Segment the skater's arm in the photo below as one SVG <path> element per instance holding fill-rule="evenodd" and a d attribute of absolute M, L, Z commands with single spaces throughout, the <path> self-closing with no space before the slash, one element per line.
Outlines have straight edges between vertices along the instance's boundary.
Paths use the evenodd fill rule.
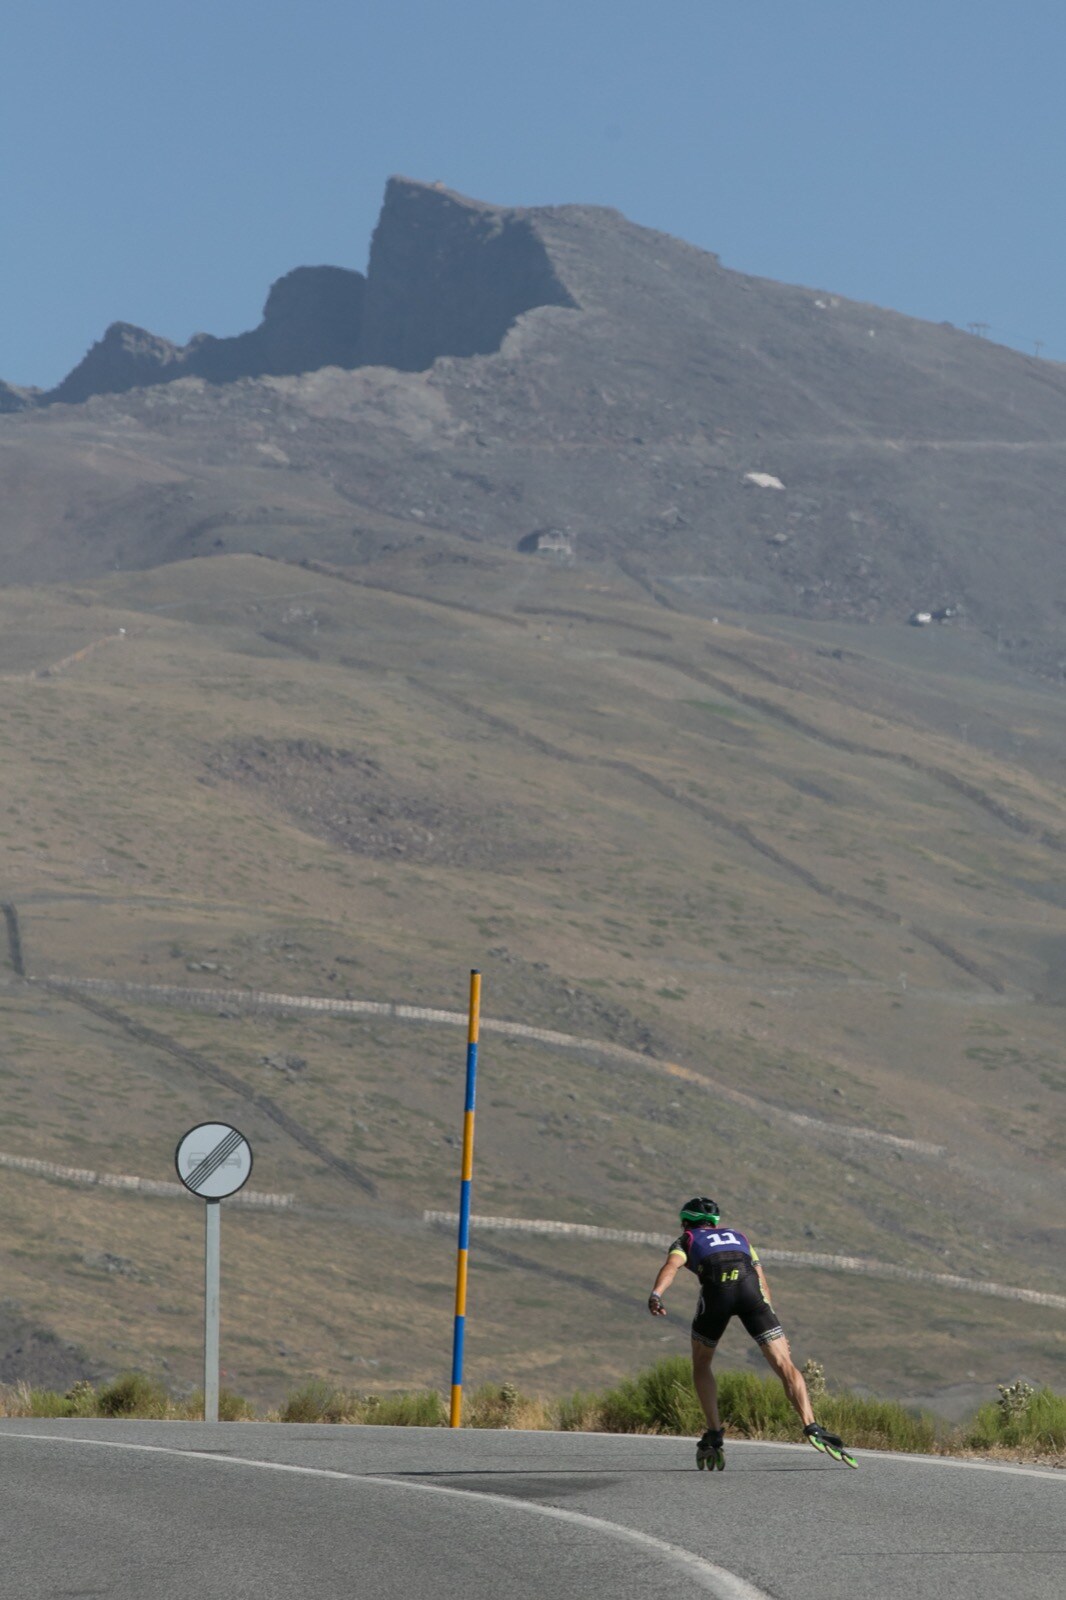
<path fill-rule="evenodd" d="M 654 1315 L 666 1315 L 665 1309 L 662 1303 L 662 1295 L 673 1281 L 679 1269 L 684 1264 L 684 1256 L 671 1251 L 658 1273 L 648 1303 L 649 1312 Z"/>

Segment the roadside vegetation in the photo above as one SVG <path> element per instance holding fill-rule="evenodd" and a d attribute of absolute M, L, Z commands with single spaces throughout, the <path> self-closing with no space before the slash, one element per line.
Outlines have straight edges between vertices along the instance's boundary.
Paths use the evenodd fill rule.
<path fill-rule="evenodd" d="M 174 1398 L 160 1381 L 139 1372 L 132 1371 L 120 1374 L 98 1387 L 87 1381 L 78 1381 L 65 1393 L 34 1387 L 24 1382 L 0 1389 L 0 1415 L 10 1417 L 70 1418 L 135 1418 L 157 1420 L 198 1420 L 203 1416 L 203 1393 L 196 1390 L 184 1398 Z M 256 1412 L 251 1403 L 223 1388 L 219 1396 L 219 1414 L 222 1421 L 256 1420 Z"/>
<path fill-rule="evenodd" d="M 891 1401 L 826 1390 L 821 1368 L 811 1361 L 804 1368 L 819 1419 L 857 1449 L 946 1454 L 986 1454 L 1021 1459 L 1044 1458 L 1066 1462 L 1066 1396 L 1020 1382 L 1000 1387 L 997 1399 L 981 1407 L 968 1422 L 954 1426 Z M 575 1431 L 694 1436 L 704 1428 L 685 1356 L 662 1360 L 606 1392 L 575 1392 L 552 1402 L 526 1397 L 510 1384 L 481 1386 L 464 1396 L 464 1428 Z M 220 1392 L 220 1420 L 442 1427 L 449 1421 L 447 1401 L 435 1390 L 391 1394 L 358 1394 L 313 1378 L 291 1394 L 279 1408 L 259 1414 L 251 1403 L 225 1389 Z M 0 1415 L 12 1417 L 77 1418 L 131 1418 L 196 1421 L 202 1416 L 202 1393 L 176 1399 L 156 1380 L 130 1371 L 99 1387 L 82 1381 L 64 1394 L 20 1384 L 0 1391 Z M 800 1429 L 777 1380 L 752 1373 L 724 1371 L 718 1375 L 720 1408 L 729 1436 L 797 1443 Z"/>

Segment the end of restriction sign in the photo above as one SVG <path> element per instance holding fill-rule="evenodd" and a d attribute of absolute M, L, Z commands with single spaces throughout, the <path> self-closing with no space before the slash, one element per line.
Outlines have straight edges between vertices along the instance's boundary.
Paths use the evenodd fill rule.
<path fill-rule="evenodd" d="M 207 1200 L 219 1200 L 235 1193 L 244 1186 L 251 1174 L 253 1159 L 250 1143 L 239 1130 L 227 1124 L 213 1122 L 200 1124 L 187 1132 L 178 1143 L 175 1153 L 175 1165 L 180 1182 L 191 1192 Z"/>

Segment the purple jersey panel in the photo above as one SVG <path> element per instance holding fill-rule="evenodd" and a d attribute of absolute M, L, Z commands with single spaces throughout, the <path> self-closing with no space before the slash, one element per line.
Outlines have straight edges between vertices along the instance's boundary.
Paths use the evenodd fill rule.
<path fill-rule="evenodd" d="M 752 1254 L 751 1246 L 744 1235 L 735 1230 L 718 1227 L 702 1226 L 687 1231 L 683 1236 L 687 1268 L 698 1273 L 701 1266 L 719 1256 L 742 1254 L 750 1258 Z"/>

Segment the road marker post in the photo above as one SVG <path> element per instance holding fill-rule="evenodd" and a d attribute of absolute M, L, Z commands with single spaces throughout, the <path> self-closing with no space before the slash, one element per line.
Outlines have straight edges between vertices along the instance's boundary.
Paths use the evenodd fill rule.
<path fill-rule="evenodd" d="M 244 1186 L 251 1174 L 253 1158 L 250 1144 L 240 1131 L 227 1124 L 213 1122 L 197 1125 L 181 1138 L 175 1152 L 175 1165 L 179 1179 L 190 1192 L 205 1200 L 204 1385 L 204 1421 L 217 1423 L 219 1408 L 220 1257 L 221 1201 Z"/>
<path fill-rule="evenodd" d="M 459 1221 L 458 1236 L 450 1414 L 450 1426 L 457 1429 L 461 1424 L 463 1372 L 474 1134 L 474 1125 L 481 986 L 481 973 L 476 969 L 471 971 L 470 980 L 468 1041 L 467 1047 Z"/>

